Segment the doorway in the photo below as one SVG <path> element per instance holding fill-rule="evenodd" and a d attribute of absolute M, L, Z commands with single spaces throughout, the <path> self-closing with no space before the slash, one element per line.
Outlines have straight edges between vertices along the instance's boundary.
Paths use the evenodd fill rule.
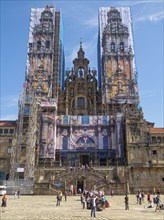
<path fill-rule="evenodd" d="M 85 154 L 81 154 L 83 155 L 80 155 L 80 161 L 83 166 L 84 166 L 88 165 L 89 167 L 89 161 L 90 163 L 89 159 L 89 155 Z"/>
<path fill-rule="evenodd" d="M 83 192 L 84 188 L 84 181 L 82 180 L 78 180 L 77 183 L 77 193 L 81 194 Z"/>

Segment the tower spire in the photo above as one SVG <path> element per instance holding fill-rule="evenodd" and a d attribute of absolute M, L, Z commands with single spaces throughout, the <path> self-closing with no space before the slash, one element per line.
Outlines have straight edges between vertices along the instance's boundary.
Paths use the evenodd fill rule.
<path fill-rule="evenodd" d="M 80 38 L 80 49 L 82 49 L 82 38 Z"/>

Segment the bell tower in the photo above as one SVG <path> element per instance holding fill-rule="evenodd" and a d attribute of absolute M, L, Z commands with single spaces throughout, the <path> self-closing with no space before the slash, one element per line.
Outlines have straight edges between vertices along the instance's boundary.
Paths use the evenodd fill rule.
<path fill-rule="evenodd" d="M 104 112 L 107 114 L 109 111 L 110 105 L 114 103 L 118 105 L 126 103 L 131 104 L 137 103 L 139 101 L 137 80 L 136 77 L 136 72 L 134 56 L 133 39 L 130 18 L 130 12 L 129 8 L 115 8 L 111 7 L 100 15 L 100 21 L 101 43 L 101 55 L 100 53 L 102 64 L 101 78 L 102 80 L 101 84 L 102 90 L 102 100 L 104 107 Z"/>
<path fill-rule="evenodd" d="M 26 79 L 27 81 L 27 95 L 29 92 L 29 95 L 34 95 L 40 98 L 47 98 L 52 81 L 53 65 L 52 66 L 53 61 L 52 57 L 53 45 L 53 37 L 54 27 L 53 22 L 54 18 L 53 17 L 53 13 L 50 9 L 49 6 L 45 6 L 47 7 L 41 12 L 36 9 L 32 9 L 32 13 L 31 17 L 32 17 L 30 25 L 32 31 L 30 32 L 29 37 L 29 41 L 27 67 Z"/>

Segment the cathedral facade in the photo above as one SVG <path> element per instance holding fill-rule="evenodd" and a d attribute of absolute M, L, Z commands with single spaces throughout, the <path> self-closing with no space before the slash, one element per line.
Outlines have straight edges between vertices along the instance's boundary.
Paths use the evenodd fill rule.
<path fill-rule="evenodd" d="M 72 187 L 86 189 L 104 189 L 108 191 L 112 188 L 121 193 L 129 191 L 133 192 L 138 189 L 149 190 L 155 188 L 162 189 L 162 178 L 163 167 L 157 166 L 155 170 L 150 170 L 152 163 L 149 157 L 150 149 L 152 123 L 147 122 L 144 118 L 142 109 L 139 105 L 139 99 L 137 78 L 130 11 L 130 8 L 100 8 L 99 13 L 98 56 L 98 70 L 89 68 L 89 61 L 86 57 L 81 41 L 71 69 L 64 72 L 64 52 L 62 38 L 62 25 L 61 14 L 54 9 L 47 6 L 45 9 L 32 9 L 30 25 L 26 75 L 22 97 L 20 101 L 17 133 L 11 157 L 10 179 L 34 180 L 35 193 L 41 193 L 42 189 L 55 191 L 57 186 L 61 184 L 66 189 Z M 154 182 L 153 176 L 158 170 L 159 180 L 158 184 Z M 147 177 L 151 180 L 149 184 L 145 183 Z M 88 175 L 81 167 L 87 168 Z"/>

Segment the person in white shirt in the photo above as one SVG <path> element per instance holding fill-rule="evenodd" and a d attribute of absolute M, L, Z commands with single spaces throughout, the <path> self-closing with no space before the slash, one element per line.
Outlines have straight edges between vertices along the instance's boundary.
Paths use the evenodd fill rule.
<path fill-rule="evenodd" d="M 92 195 L 91 202 L 91 218 L 92 216 L 96 217 L 96 202 L 97 198 L 95 194 L 93 197 Z"/>

